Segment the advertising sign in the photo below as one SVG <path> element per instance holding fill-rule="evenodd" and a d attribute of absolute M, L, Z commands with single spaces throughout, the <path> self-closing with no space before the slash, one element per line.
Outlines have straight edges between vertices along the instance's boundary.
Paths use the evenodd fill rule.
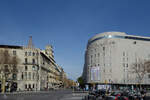
<path fill-rule="evenodd" d="M 100 79 L 100 68 L 98 67 L 92 67 L 91 70 L 91 81 L 99 81 Z"/>

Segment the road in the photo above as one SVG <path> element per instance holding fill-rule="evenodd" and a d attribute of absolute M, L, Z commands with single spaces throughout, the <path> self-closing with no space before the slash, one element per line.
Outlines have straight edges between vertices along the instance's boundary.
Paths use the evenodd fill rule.
<path fill-rule="evenodd" d="M 9 95 L 5 96 L 7 95 L 0 96 L 0 100 L 82 100 L 83 98 L 86 94 L 84 93 L 72 93 L 72 91 L 52 91 L 48 93 L 42 93 L 34 94 L 28 95 L 30 94 L 26 95 Z"/>

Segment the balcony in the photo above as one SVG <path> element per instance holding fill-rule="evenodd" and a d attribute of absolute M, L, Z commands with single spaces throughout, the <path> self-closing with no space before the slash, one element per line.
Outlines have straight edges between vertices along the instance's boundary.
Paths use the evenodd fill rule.
<path fill-rule="evenodd" d="M 22 63 L 25 65 L 36 65 L 37 67 L 38 63 L 28 62 L 27 62 Z"/>

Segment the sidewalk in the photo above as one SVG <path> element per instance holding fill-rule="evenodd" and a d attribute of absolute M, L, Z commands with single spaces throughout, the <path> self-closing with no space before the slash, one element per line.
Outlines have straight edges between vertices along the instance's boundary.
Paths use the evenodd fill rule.
<path fill-rule="evenodd" d="M 2 94 L 4 93 L 0 93 L 0 96 L 5 96 L 3 95 L 10 96 L 28 96 L 32 95 L 30 96 L 35 95 L 40 95 L 38 94 L 43 95 L 41 94 L 46 95 L 53 93 L 64 91 L 70 91 L 68 90 L 52 90 L 50 91 L 27 91 L 19 92 L 15 92 L 9 93 L 11 92 L 7 93 Z"/>

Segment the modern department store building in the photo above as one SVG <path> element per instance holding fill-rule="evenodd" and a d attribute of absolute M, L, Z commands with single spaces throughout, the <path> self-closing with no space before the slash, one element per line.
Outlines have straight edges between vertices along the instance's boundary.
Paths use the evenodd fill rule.
<path fill-rule="evenodd" d="M 85 53 L 85 62 L 83 72 L 83 76 L 85 83 L 90 87 L 93 83 L 97 86 L 102 86 L 108 84 L 106 85 L 115 86 L 132 85 L 137 85 L 138 81 L 138 79 L 135 74 L 131 72 L 131 66 L 135 63 L 139 61 L 143 61 L 148 60 L 150 59 L 150 37 L 144 37 L 140 36 L 128 35 L 126 33 L 122 32 L 105 32 L 96 35 L 90 39 L 89 39 Z M 150 73 L 147 73 L 144 77 L 141 84 L 146 85 L 150 85 Z"/>

